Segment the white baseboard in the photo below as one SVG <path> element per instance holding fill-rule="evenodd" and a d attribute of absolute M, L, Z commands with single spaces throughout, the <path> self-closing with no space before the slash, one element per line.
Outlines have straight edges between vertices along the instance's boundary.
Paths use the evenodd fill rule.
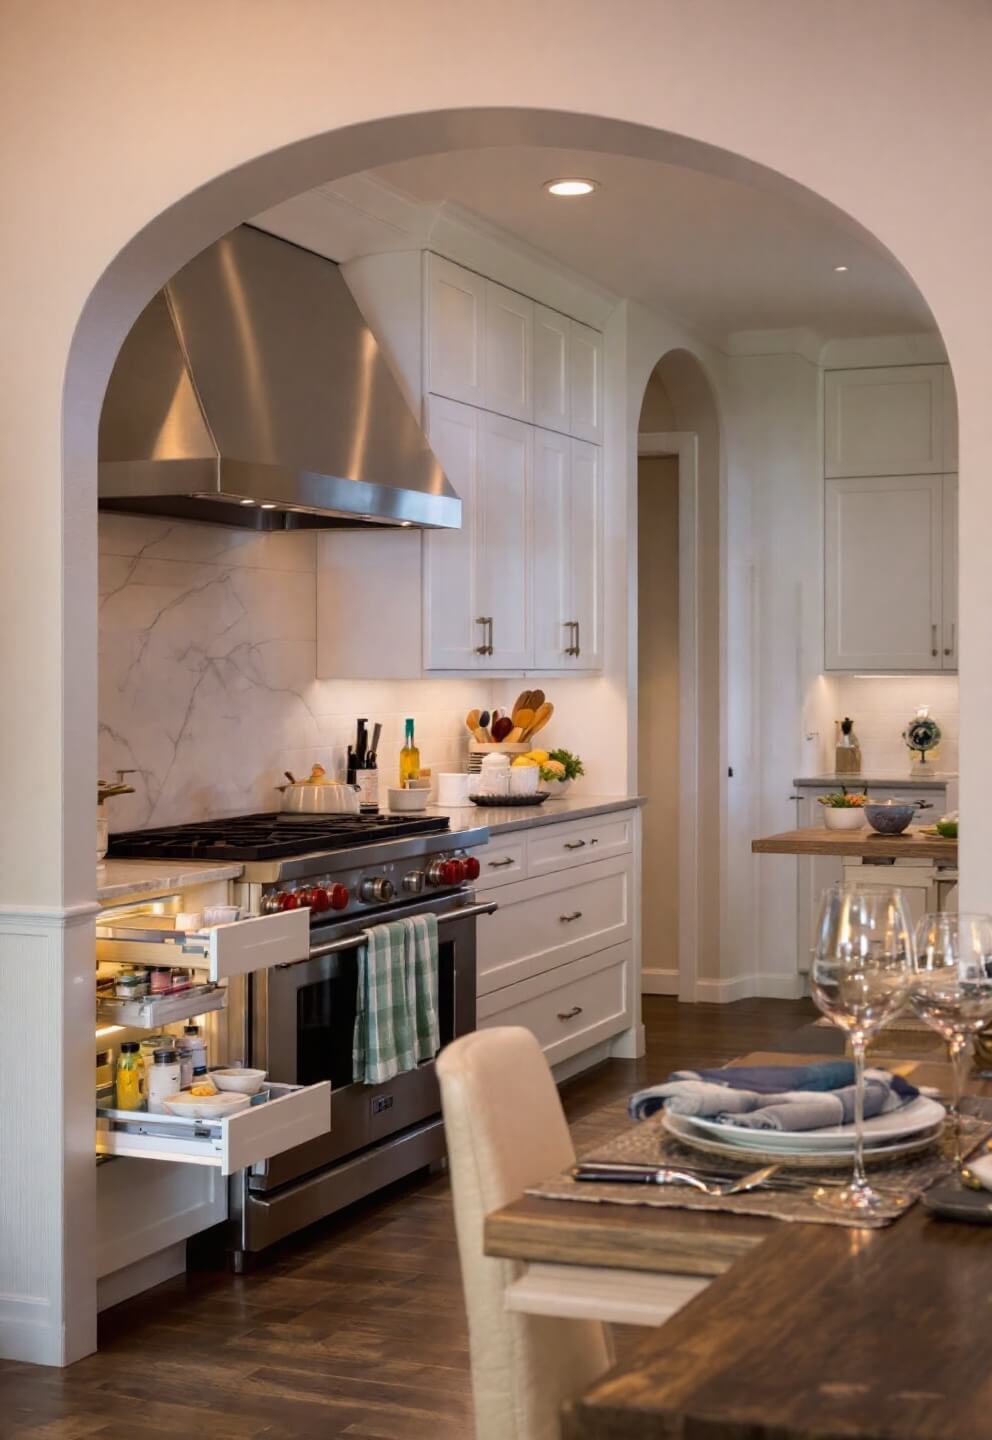
<path fill-rule="evenodd" d="M 610 1039 L 599 1042 L 587 1050 L 560 1062 L 551 1068 L 556 1084 L 560 1084 L 585 1070 L 610 1058 L 611 1050 Z"/>
<path fill-rule="evenodd" d="M 753 997 L 756 993 L 754 976 L 738 976 L 725 979 L 697 979 L 695 989 L 695 998 L 697 1002 L 710 1003 L 729 1003 L 739 1000 Z"/>
<path fill-rule="evenodd" d="M 186 1241 L 180 1241 L 159 1252 L 99 1278 L 97 1284 L 97 1310 L 102 1311 L 186 1271 Z"/>
<path fill-rule="evenodd" d="M 800 974 L 786 975 L 767 973 L 758 975 L 755 980 L 755 994 L 763 998 L 793 999 L 802 998 L 807 993 L 806 977 Z"/>
<path fill-rule="evenodd" d="M 641 976 L 641 993 L 646 994 L 677 995 L 679 990 L 679 973 L 677 969 L 643 969 Z"/>

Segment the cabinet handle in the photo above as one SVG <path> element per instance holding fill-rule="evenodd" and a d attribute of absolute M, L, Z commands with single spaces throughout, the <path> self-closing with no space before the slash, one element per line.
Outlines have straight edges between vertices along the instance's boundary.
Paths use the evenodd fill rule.
<path fill-rule="evenodd" d="M 580 839 L 573 842 L 564 842 L 563 848 L 570 851 L 576 850 L 585 847 L 587 842 L 584 840 Z"/>
<path fill-rule="evenodd" d="M 937 657 L 939 652 L 937 641 L 937 624 L 933 623 L 931 626 L 931 634 L 932 648 L 931 653 L 933 657 Z"/>
<path fill-rule="evenodd" d="M 797 794 L 793 794 L 788 796 L 788 800 L 794 801 L 798 801 L 803 799 L 802 795 Z"/>
<path fill-rule="evenodd" d="M 575 641 L 573 655 L 578 658 L 581 654 L 580 623 L 577 619 L 574 623 L 575 629 Z"/>
<path fill-rule="evenodd" d="M 948 657 L 954 654 L 955 646 L 955 621 L 950 622 L 950 645 L 944 648 L 944 656 Z"/>
<path fill-rule="evenodd" d="M 570 923 L 582 918 L 582 911 L 575 911 L 568 914 L 563 914 L 559 916 L 560 923 Z"/>
<path fill-rule="evenodd" d="M 558 1012 L 557 1017 L 560 1021 L 566 1021 L 575 1018 L 583 1012 L 583 1007 L 579 1006 L 573 1006 L 570 1010 L 563 1012 Z"/>
<path fill-rule="evenodd" d="M 493 641 L 493 622 L 492 617 L 481 616 L 476 618 L 476 624 L 483 626 L 483 643 L 476 647 L 476 654 L 492 656 L 494 652 Z"/>
<path fill-rule="evenodd" d="M 563 622 L 565 628 L 572 632 L 571 638 L 571 642 L 565 649 L 564 653 L 569 656 L 574 656 L 578 654 L 577 641 L 578 643 L 578 621 L 570 621 Z"/>
<path fill-rule="evenodd" d="M 505 868 L 513 865 L 514 861 L 512 857 L 507 857 L 497 861 L 492 860 L 487 863 L 489 868 Z"/>

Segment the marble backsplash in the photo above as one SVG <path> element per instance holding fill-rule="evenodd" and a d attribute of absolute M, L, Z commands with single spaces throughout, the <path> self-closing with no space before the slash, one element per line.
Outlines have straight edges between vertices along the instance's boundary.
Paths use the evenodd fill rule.
<path fill-rule="evenodd" d="M 316 680 L 316 538 L 311 534 L 259 534 L 180 522 L 104 514 L 100 518 L 100 775 L 109 778 L 118 767 L 133 769 L 136 794 L 109 801 L 111 829 L 144 827 L 275 808 L 284 769 L 303 774 L 318 759 L 333 773 L 341 773 L 358 714 L 383 722 L 380 752 L 384 783 L 393 783 L 405 716 L 414 716 L 423 764 L 436 769 L 464 769 L 466 752 L 465 711 L 488 702 L 491 683 L 482 679 L 411 682 Z"/>

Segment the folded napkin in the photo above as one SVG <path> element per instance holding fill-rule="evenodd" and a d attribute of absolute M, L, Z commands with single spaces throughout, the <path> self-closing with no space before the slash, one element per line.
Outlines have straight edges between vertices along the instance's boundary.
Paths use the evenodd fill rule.
<path fill-rule="evenodd" d="M 645 1119 L 662 1108 L 685 1116 L 715 1119 L 747 1128 L 783 1130 L 810 1130 L 853 1122 L 855 1093 L 852 1063 L 844 1061 L 815 1064 L 803 1067 L 730 1068 L 726 1070 L 675 1072 L 665 1083 L 639 1091 L 629 1100 L 629 1111 L 633 1119 Z M 920 1093 L 909 1082 L 884 1070 L 866 1070 L 865 1118 L 901 1109 Z M 753 1088 L 740 1088 L 741 1076 L 750 1076 Z"/>

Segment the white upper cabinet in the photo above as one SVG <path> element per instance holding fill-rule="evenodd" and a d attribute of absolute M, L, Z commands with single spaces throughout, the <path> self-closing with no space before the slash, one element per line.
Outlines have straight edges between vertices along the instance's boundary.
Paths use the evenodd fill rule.
<path fill-rule="evenodd" d="M 484 409 L 525 421 L 533 420 L 534 411 L 533 376 L 534 317 L 535 306 L 533 301 L 491 281 L 486 281 Z"/>
<path fill-rule="evenodd" d="M 570 332 L 571 320 L 546 306 L 534 305 L 534 424 L 546 429 L 568 434 L 570 425 Z"/>
<path fill-rule="evenodd" d="M 944 467 L 945 471 L 956 472 L 958 468 L 958 422 L 956 392 L 949 364 L 944 367 L 943 400 L 943 437 Z"/>
<path fill-rule="evenodd" d="M 587 671 L 602 667 L 602 625 L 601 530 L 602 500 L 600 448 L 544 429 L 535 429 L 532 496 L 534 669 L 541 670 Z"/>
<path fill-rule="evenodd" d="M 424 577 L 423 666 L 429 670 L 458 670 L 474 668 L 478 661 L 476 647 L 483 642 L 477 624 L 476 550 L 481 456 L 481 411 L 440 397 L 430 397 L 427 417 L 429 441 L 462 503 L 462 527 L 457 530 L 434 530 L 423 535 Z"/>
<path fill-rule="evenodd" d="M 948 366 L 938 364 L 828 371 L 825 377 L 825 473 L 827 477 L 880 476 L 938 474 L 953 467 L 944 455 L 945 382 Z"/>
<path fill-rule="evenodd" d="M 530 606 L 528 584 L 530 560 L 529 529 L 531 426 L 441 398 L 430 398 L 428 416 L 430 442 L 464 505 L 461 530 L 430 531 L 424 538 L 425 579 L 424 666 L 427 670 L 524 669 L 531 664 Z"/>
<path fill-rule="evenodd" d="M 476 274 L 431 253 L 427 258 L 426 308 L 427 360 L 427 391 L 460 401 L 481 406 L 485 404 L 485 388 L 487 281 Z"/>
<path fill-rule="evenodd" d="M 828 479 L 826 483 L 825 570 L 825 662 L 827 670 L 857 670 L 930 671 L 942 668 L 943 630 L 943 477 L 936 475 Z"/>
<path fill-rule="evenodd" d="M 570 433 L 578 438 L 601 444 L 603 433 L 603 338 L 601 333 L 573 320 L 570 324 L 569 345 Z"/>

